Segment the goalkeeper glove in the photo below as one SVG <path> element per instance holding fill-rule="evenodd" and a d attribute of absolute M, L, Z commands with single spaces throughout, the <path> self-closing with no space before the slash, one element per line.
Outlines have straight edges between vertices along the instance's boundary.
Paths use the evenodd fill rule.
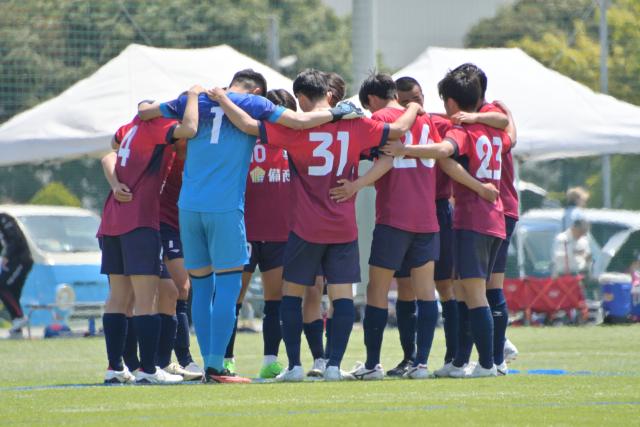
<path fill-rule="evenodd" d="M 332 123 L 342 119 L 350 119 L 361 118 L 365 116 L 362 110 L 350 101 L 342 101 L 335 106 L 329 110 L 333 116 Z"/>

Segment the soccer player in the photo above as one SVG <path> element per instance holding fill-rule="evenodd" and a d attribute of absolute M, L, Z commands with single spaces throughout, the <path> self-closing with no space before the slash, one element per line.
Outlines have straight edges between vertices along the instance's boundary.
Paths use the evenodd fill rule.
<path fill-rule="evenodd" d="M 462 64 L 459 69 L 478 79 L 481 87 L 481 95 L 479 113 L 459 112 L 451 118 L 455 121 L 466 124 L 481 123 L 501 129 L 509 127 L 508 131 L 514 135 L 510 149 L 502 149 L 502 168 L 500 188 L 500 198 L 503 204 L 506 238 L 502 243 L 498 252 L 491 276 L 487 285 L 487 297 L 492 313 L 494 324 L 494 359 L 499 375 L 505 375 L 509 372 L 505 358 L 505 353 L 508 349 L 510 357 L 515 358 L 517 350 L 513 344 L 506 339 L 506 331 L 508 324 L 508 310 L 503 291 L 506 263 L 509 244 L 519 216 L 518 196 L 514 181 L 515 180 L 512 151 L 516 144 L 516 128 L 511 112 L 504 103 L 497 101 L 490 103 L 486 102 L 485 97 L 487 86 L 487 76 L 480 68 L 473 64 Z M 500 116 L 506 112 L 506 121 Z"/>
<path fill-rule="evenodd" d="M 178 150 L 162 190 L 160 198 L 160 232 L 163 250 L 163 261 L 165 268 L 163 272 L 163 286 L 160 290 L 167 289 L 169 292 L 159 294 L 159 309 L 161 313 L 164 335 L 161 335 L 161 344 L 165 338 L 170 342 L 158 348 L 171 349 L 172 336 L 174 343 L 173 347 L 178 363 L 170 363 L 171 353 L 166 351 L 162 354 L 163 358 L 159 357 L 159 364 L 165 370 L 171 373 L 182 375 L 185 380 L 194 380 L 202 377 L 202 370 L 194 361 L 190 352 L 190 335 L 188 315 L 188 302 L 190 287 L 189 277 L 184 265 L 184 257 L 179 229 L 179 216 L 177 204 L 182 182 L 182 177 L 184 166 L 184 155 L 183 150 Z"/>
<path fill-rule="evenodd" d="M 330 351 L 331 335 L 332 311 L 331 302 L 324 321 L 323 321 L 322 298 L 326 291 L 326 287 L 325 280 L 320 269 L 316 277 L 316 281 L 315 285 L 306 289 L 303 301 L 303 331 L 314 360 L 312 368 L 307 373 L 307 377 L 322 377 L 326 368 L 326 363 L 328 359 Z M 346 92 L 346 83 L 340 75 L 334 72 L 326 72 L 325 76 L 330 95 L 330 98 L 328 102 L 331 107 L 335 107 L 339 102 L 343 100 Z M 322 336 L 324 328 L 326 335 L 326 344 L 323 344 L 323 340 Z"/>
<path fill-rule="evenodd" d="M 350 178 L 357 173 L 357 166 L 360 156 L 385 143 L 389 137 L 398 138 L 410 128 L 419 110 L 418 105 L 412 105 L 398 121 L 390 124 L 364 119 L 322 125 L 309 130 L 295 131 L 266 122 L 257 122 L 225 100 L 221 100 L 223 107 L 235 125 L 250 133 L 260 133 L 261 142 L 285 148 L 295 171 L 292 175 L 294 196 L 293 209 L 295 214 L 284 257 L 284 288 L 281 310 L 282 331 L 290 366 L 275 379 L 281 381 L 302 381 L 304 374 L 300 360 L 300 346 L 303 323 L 301 308 L 303 295 L 307 286 L 314 286 L 317 267 L 322 266 L 334 310 L 332 319 L 331 350 L 324 375 L 325 380 L 332 381 L 352 378 L 339 369 L 346 348 L 355 317 L 352 290 L 352 284 L 360 279 L 354 200 L 338 204 L 329 197 L 329 190 L 340 178 Z M 316 70 L 305 70 L 297 76 L 294 82 L 294 93 L 303 111 L 325 111 L 330 109 L 328 88 L 324 74 Z"/>
<path fill-rule="evenodd" d="M 237 377 L 224 368 L 224 355 L 236 320 L 235 307 L 241 288 L 243 267 L 248 261 L 243 213 L 246 178 L 256 137 L 243 133 L 229 122 L 219 105 L 204 94 L 199 97 L 199 133 L 187 141 L 187 155 L 178 205 L 181 237 L 184 246 L 185 264 L 191 278 L 193 294 L 192 317 L 205 366 L 204 382 L 250 382 L 247 378 Z M 275 105 L 265 98 L 257 95 L 266 94 L 266 81 L 262 75 L 252 70 L 241 70 L 234 75 L 228 89 L 230 99 L 255 118 L 298 128 L 325 123 L 353 113 L 353 109 L 337 109 L 305 115 Z M 149 119 L 160 115 L 171 118 L 180 118 L 184 115 L 186 98 L 182 96 L 175 100 L 139 109 L 139 116 Z"/>
<path fill-rule="evenodd" d="M 105 376 L 105 383 L 122 383 L 135 381 L 139 383 L 173 383 L 182 381 L 182 377 L 170 374 L 156 367 L 157 349 L 161 325 L 155 304 L 159 284 L 161 245 L 159 231 L 159 194 L 171 156 L 167 154 L 166 147 L 179 139 L 191 137 L 197 132 L 197 98 L 201 88 L 195 86 L 188 91 L 184 120 L 180 125 L 173 120 L 160 119 L 144 122 L 137 117 L 130 123 L 119 128 L 112 141 L 112 147 L 117 150 L 116 165 L 109 164 L 109 156 L 103 166 L 106 172 L 113 169 L 118 180 L 110 179 L 112 190 L 105 203 L 98 233 L 102 249 L 102 274 L 109 274 L 110 290 L 103 317 L 103 323 L 109 366 Z M 132 296 L 134 300 L 134 322 L 140 350 L 140 368 L 136 372 L 135 379 L 121 361 L 127 332 L 126 313 Z"/>
<path fill-rule="evenodd" d="M 282 365 L 277 361 L 281 337 L 279 313 L 282 296 L 282 270 L 284 249 L 290 228 L 291 210 L 291 178 L 287 154 L 285 150 L 269 145 L 255 144 L 247 179 L 245 203 L 245 218 L 247 237 L 250 255 L 249 263 L 245 265 L 242 277 L 242 290 L 237 303 L 236 314 L 241 305 L 253 274 L 259 265 L 264 293 L 263 342 L 263 365 L 259 373 L 261 379 L 275 378 L 282 370 Z M 269 90 L 266 97 L 276 105 L 281 105 L 293 111 L 297 110 L 295 98 L 284 89 Z M 227 369 L 235 369 L 233 357 L 235 329 L 225 353 L 225 362 Z"/>
<path fill-rule="evenodd" d="M 455 272 L 460 285 L 456 290 L 456 296 L 463 301 L 468 309 L 469 322 L 474 342 L 479 354 L 479 362 L 472 371 L 465 370 L 463 365 L 459 363 L 460 347 L 452 365 L 457 368 L 448 374 L 453 377 L 473 377 L 496 376 L 497 372 L 493 360 L 493 321 L 486 296 L 486 287 L 500 244 L 506 235 L 501 200 L 493 203 L 480 199 L 465 186 L 454 182 L 454 195 L 456 202 L 453 227 L 455 231 L 454 246 Z M 430 158 L 434 156 L 434 151 L 445 149 L 449 156 L 455 155 L 473 177 L 499 187 L 501 174 L 501 160 L 497 153 L 510 148 L 511 138 L 503 131 L 481 124 L 455 126 L 445 136 L 444 143 L 433 146 L 404 146 L 395 142 L 382 149 L 387 153 Z M 460 111 L 475 112 L 480 98 L 480 84 L 478 79 L 458 70 L 449 72 L 439 83 L 438 88 L 448 116 L 452 116 Z"/>

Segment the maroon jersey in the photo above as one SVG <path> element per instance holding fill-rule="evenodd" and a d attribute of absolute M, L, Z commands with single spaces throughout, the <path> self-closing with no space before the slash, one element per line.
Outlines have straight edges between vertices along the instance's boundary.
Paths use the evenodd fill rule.
<path fill-rule="evenodd" d="M 512 218 L 518 219 L 519 215 L 519 205 L 518 194 L 515 185 L 515 178 L 513 160 L 511 151 L 511 147 L 509 150 L 503 150 L 502 155 L 502 171 L 500 187 L 500 198 L 503 204 L 504 214 Z M 504 111 L 493 103 L 486 103 L 481 107 L 480 112 L 499 112 L 504 113 Z"/>
<path fill-rule="evenodd" d="M 437 200 L 450 198 L 452 194 L 452 180 L 436 163 L 436 194 L 435 199 Z M 431 115 L 431 120 L 440 136 L 444 136 L 451 129 L 452 125 L 451 121 L 447 118 L 434 114 Z"/>
<path fill-rule="evenodd" d="M 435 187 L 436 183 L 435 160 L 431 159 L 422 159 L 394 157 L 393 162 L 393 168 L 375 182 L 376 193 L 376 223 L 390 226 L 403 230 L 418 233 L 431 233 L 439 231 L 439 227 L 435 207 Z M 405 145 L 424 145 L 440 142 L 440 137 L 427 114 L 418 117 L 410 130 L 400 139 Z M 385 108 L 373 113 L 372 119 L 390 123 L 395 122 L 405 111 L 394 108 Z"/>
<path fill-rule="evenodd" d="M 338 203 L 330 199 L 328 190 L 339 185 L 337 181 L 342 178 L 352 180 L 357 177 L 358 164 L 361 154 L 368 155 L 371 149 L 385 144 L 388 136 L 388 124 L 363 118 L 330 123 L 307 130 L 293 130 L 280 125 L 262 122 L 260 128 L 260 138 L 263 143 L 271 144 L 287 149 L 292 175 L 292 229 L 300 238 L 313 243 L 345 243 L 357 240 L 357 229 L 355 213 L 355 202 L 353 198 L 346 202 Z"/>
<path fill-rule="evenodd" d="M 169 172 L 162 188 L 160 199 L 160 222 L 167 224 L 178 230 L 179 228 L 179 216 L 177 203 L 182 185 L 182 178 L 184 166 L 184 160 L 179 160 L 176 155 Z"/>
<path fill-rule="evenodd" d="M 115 139 L 119 146 L 115 171 L 119 181 L 128 186 L 134 196 L 130 202 L 122 203 L 115 200 L 113 192 L 109 193 L 104 205 L 102 219 L 97 235 L 119 236 L 141 227 L 159 229 L 160 191 L 172 157 L 166 149 L 172 141 L 173 128 L 177 121 L 171 119 L 159 118 L 148 121 L 142 121 L 136 116 L 132 122 L 119 128 L 115 135 Z"/>
<path fill-rule="evenodd" d="M 245 218 L 247 237 L 247 241 L 283 242 L 287 241 L 290 229 L 291 209 L 291 177 L 286 150 L 270 145 L 257 144 L 254 148 L 247 181 L 245 200 Z"/>
<path fill-rule="evenodd" d="M 480 124 L 473 124 L 461 126 L 455 126 L 446 134 L 446 138 L 457 144 L 458 160 L 472 176 L 484 183 L 492 183 L 499 189 L 501 179 L 502 161 L 502 151 L 510 149 L 511 142 L 508 136 L 504 131 Z M 456 203 L 454 214 L 453 228 L 469 230 L 505 239 L 505 223 L 502 203 L 499 197 L 496 203 L 492 203 L 485 200 L 464 185 L 454 182 L 453 186 Z"/>

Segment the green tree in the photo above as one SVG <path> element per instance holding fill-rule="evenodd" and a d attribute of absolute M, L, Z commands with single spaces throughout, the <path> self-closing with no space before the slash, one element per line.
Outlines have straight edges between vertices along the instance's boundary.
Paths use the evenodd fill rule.
<path fill-rule="evenodd" d="M 466 35 L 466 44 L 470 47 L 519 47 L 545 65 L 586 85 L 596 91 L 600 89 L 599 57 L 600 53 L 598 33 L 599 11 L 598 5 L 592 0 L 563 1 L 559 0 L 542 1 L 534 0 L 521 0 L 512 5 L 502 8 L 495 17 L 481 21 Z M 607 14 L 610 42 L 608 63 L 609 69 L 609 94 L 640 106 L 640 40 L 640 0 L 613 0 Z M 613 156 L 612 163 L 612 205 L 617 208 L 640 209 L 640 199 L 635 188 L 640 181 L 640 156 Z M 593 206 L 602 206 L 602 178 L 598 164 L 591 159 L 580 159 L 565 163 L 563 167 L 571 166 L 560 182 L 566 186 L 587 183 L 592 195 L 589 203 Z M 532 177 L 544 186 L 555 191 L 562 191 L 566 188 L 557 188 L 559 181 L 553 179 L 558 162 L 550 162 L 523 169 L 523 178 Z M 575 182 L 578 177 L 584 181 Z"/>
<path fill-rule="evenodd" d="M 67 206 L 80 207 L 81 203 L 79 199 L 60 182 L 51 182 L 44 187 L 35 194 L 29 203 L 37 205 L 46 205 Z"/>

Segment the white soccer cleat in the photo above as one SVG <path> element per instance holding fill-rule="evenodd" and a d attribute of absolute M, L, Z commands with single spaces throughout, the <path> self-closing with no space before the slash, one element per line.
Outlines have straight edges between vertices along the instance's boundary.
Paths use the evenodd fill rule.
<path fill-rule="evenodd" d="M 275 379 L 278 382 L 299 382 L 303 381 L 304 377 L 304 372 L 301 366 L 297 365 L 290 369 L 286 369 L 276 376 Z"/>
<path fill-rule="evenodd" d="M 476 378 L 491 377 L 495 377 L 498 375 L 495 363 L 491 368 L 487 369 L 483 367 L 478 363 L 475 367 L 471 372 L 469 376 L 465 377 L 466 378 Z"/>
<path fill-rule="evenodd" d="M 514 361 L 517 357 L 519 353 L 517 348 L 516 347 L 509 339 L 505 339 L 504 350 L 504 360 L 508 363 Z"/>
<path fill-rule="evenodd" d="M 407 371 L 403 376 L 404 378 L 415 379 L 426 379 L 430 377 L 430 373 L 429 372 L 426 364 L 418 364 L 420 365 L 410 367 Z"/>
<path fill-rule="evenodd" d="M 307 377 L 311 377 L 318 378 L 323 377 L 326 367 L 327 360 L 322 358 L 314 359 L 314 363 L 312 369 L 307 372 Z"/>
<path fill-rule="evenodd" d="M 129 370 L 125 365 L 123 371 L 119 371 L 108 369 L 105 374 L 104 381 L 105 384 L 129 384 L 135 382 L 135 377 Z"/>
<path fill-rule="evenodd" d="M 10 333 L 12 332 L 16 332 L 20 331 L 21 333 L 21 329 L 28 324 L 28 318 L 23 316 L 23 317 L 13 319 L 12 321 L 12 325 L 10 329 Z"/>
<path fill-rule="evenodd" d="M 323 376 L 325 381 L 350 381 L 356 379 L 350 372 L 343 371 L 336 366 L 327 366 Z"/>
<path fill-rule="evenodd" d="M 135 379 L 136 384 L 175 384 L 179 383 L 183 381 L 183 376 L 171 374 L 156 366 L 156 372 L 152 374 L 147 373 L 142 370 L 139 370 L 136 372 Z"/>
<path fill-rule="evenodd" d="M 448 376 L 451 378 L 468 378 L 476 367 L 476 362 L 471 362 L 460 367 L 456 367 L 453 364 Z"/>
<path fill-rule="evenodd" d="M 461 368 L 455 367 L 452 362 L 447 362 L 449 363 L 446 363 L 440 368 L 433 372 L 434 376 L 440 378 L 444 378 L 451 377 L 450 373 L 456 370 L 463 369 L 466 365 Z"/>
<path fill-rule="evenodd" d="M 360 380 L 382 380 L 384 377 L 384 371 L 381 365 L 382 364 L 378 364 L 372 369 L 365 368 L 365 364 L 361 362 L 357 362 L 353 370 L 348 373 L 355 379 Z"/>
<path fill-rule="evenodd" d="M 193 380 L 202 378 L 202 371 L 198 371 L 194 373 L 187 370 L 181 366 L 177 363 L 173 362 L 165 367 L 161 368 L 166 372 L 173 375 L 177 375 L 181 376 L 185 380 Z M 196 364 L 196 368 L 199 369 L 197 366 Z"/>
<path fill-rule="evenodd" d="M 504 376 L 508 375 L 509 370 L 508 367 L 506 360 L 499 365 L 496 365 L 497 375 L 500 376 Z"/>
<path fill-rule="evenodd" d="M 183 368 L 185 372 L 187 373 L 183 375 L 184 380 L 187 381 L 197 380 L 202 378 L 204 374 L 202 368 L 201 368 L 194 362 L 192 362 Z"/>

